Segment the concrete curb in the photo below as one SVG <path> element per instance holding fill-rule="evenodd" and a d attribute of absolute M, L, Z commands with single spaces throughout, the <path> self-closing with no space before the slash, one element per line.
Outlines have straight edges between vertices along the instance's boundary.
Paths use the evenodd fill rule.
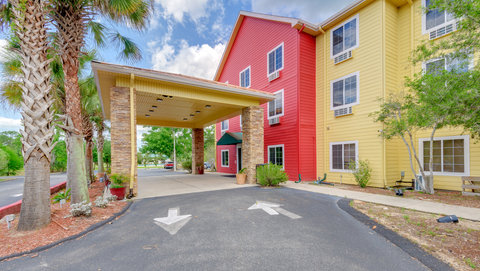
<path fill-rule="evenodd" d="M 13 203 L 2 207 L 0 207 L 0 218 L 2 218 L 6 215 L 20 212 L 22 200 L 20 200 L 18 201 Z M 50 194 L 53 194 L 61 190 L 62 189 L 66 188 L 66 182 L 67 181 L 63 182 L 54 186 L 50 187 Z"/>
<path fill-rule="evenodd" d="M 94 230 L 95 230 L 108 223 L 114 220 L 126 212 L 130 207 L 134 203 L 131 200 L 120 212 L 116 213 L 112 216 L 106 220 L 98 222 L 92 225 L 85 230 L 79 233 L 65 238 L 57 241 L 53 243 L 38 247 L 28 251 L 16 253 L 2 257 L 0 257 L 0 262 L 4 261 L 8 259 L 19 257 L 26 255 L 43 251 L 61 244 L 67 241 L 73 240 L 83 236 Z"/>
<path fill-rule="evenodd" d="M 397 246 L 411 256 L 419 261 L 424 265 L 432 270 L 447 271 L 455 271 L 452 267 L 438 259 L 407 239 L 401 236 L 395 232 L 376 222 L 366 215 L 360 212 L 354 208 L 350 206 L 351 199 L 342 198 L 337 201 L 338 207 L 350 215 L 357 220 L 361 222 L 371 229 L 385 238 L 389 241 Z M 372 228 L 376 225 L 375 229 Z"/>

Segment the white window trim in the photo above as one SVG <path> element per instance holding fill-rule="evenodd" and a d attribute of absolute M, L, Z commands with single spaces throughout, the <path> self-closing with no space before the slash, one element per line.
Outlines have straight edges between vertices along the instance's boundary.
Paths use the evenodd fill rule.
<path fill-rule="evenodd" d="M 332 151 L 333 145 L 338 145 L 343 144 L 341 145 L 350 144 L 355 144 L 355 161 L 357 164 L 359 159 L 358 146 L 358 141 L 344 141 L 340 142 L 330 142 L 329 151 L 330 149 L 329 157 L 330 155 L 330 172 L 335 172 L 350 173 L 354 172 L 351 170 L 347 170 L 333 169 L 333 153 Z M 344 153 L 342 153 L 342 165 L 344 164 L 344 160 L 343 162 L 344 157 Z"/>
<path fill-rule="evenodd" d="M 239 159 L 238 154 L 239 153 L 239 149 L 243 149 L 242 148 L 241 142 L 240 144 L 237 144 L 236 147 L 236 158 L 235 162 L 237 170 L 237 174 L 241 169 L 241 167 L 239 170 L 239 161 L 238 163 Z"/>
<path fill-rule="evenodd" d="M 283 163 L 282 168 L 284 171 L 285 167 L 285 149 L 284 144 L 280 144 L 276 145 L 269 145 L 268 148 L 268 159 L 267 159 L 270 164 L 270 149 L 273 148 L 282 147 L 282 159 Z"/>
<path fill-rule="evenodd" d="M 229 150 L 221 150 L 221 166 L 224 167 L 229 167 L 230 158 L 229 155 Z M 228 161 L 227 160 L 228 164 L 226 165 L 224 165 L 223 160 L 223 153 L 225 152 L 227 153 Z"/>
<path fill-rule="evenodd" d="M 338 56 L 348 51 L 354 50 L 355 49 L 359 47 L 359 14 L 357 14 L 343 22 L 343 23 L 330 30 L 330 55 L 331 59 L 333 59 Z M 357 20 L 356 27 L 356 44 L 352 47 L 348 49 L 345 49 L 341 52 L 334 55 L 333 54 L 333 32 L 339 28 L 343 26 L 349 22 L 356 19 Z"/>
<path fill-rule="evenodd" d="M 221 121 L 220 124 L 221 128 L 221 132 L 223 133 L 229 130 L 229 121 L 227 118 L 227 120 Z M 227 128 L 225 129 L 223 129 L 223 125 L 221 124 L 225 121 L 226 121 L 227 125 Z"/>
<path fill-rule="evenodd" d="M 267 119 L 271 119 L 279 117 L 284 116 L 285 110 L 285 108 L 284 89 L 281 89 L 281 90 L 274 92 L 275 95 L 281 92 L 282 94 L 282 113 L 274 116 L 269 116 L 270 103 L 268 101 L 267 106 Z M 275 105 L 276 107 L 276 104 Z"/>
<path fill-rule="evenodd" d="M 470 137 L 467 135 L 460 136 L 454 136 L 438 137 L 434 137 L 434 141 L 437 140 L 445 140 L 464 139 L 464 173 L 446 172 L 438 172 L 434 171 L 432 175 L 445 176 L 470 176 L 470 142 L 469 144 Z M 424 162 L 424 158 L 423 145 L 426 141 L 429 145 L 430 138 L 420 138 L 418 147 L 419 149 L 420 161 L 423 166 Z M 441 154 L 442 160 L 442 164 L 441 166 L 443 170 L 443 145 L 442 143 Z M 424 171 L 428 175 L 430 171 Z"/>
<path fill-rule="evenodd" d="M 285 47 L 284 46 L 284 42 L 283 42 L 277 46 L 273 49 L 268 52 L 266 56 L 267 56 L 267 77 L 268 77 L 274 73 L 278 71 L 280 71 L 284 69 L 284 65 L 285 61 L 284 56 Z M 271 73 L 269 73 L 269 54 L 279 48 L 280 47 L 282 47 L 282 64 L 281 68 L 278 69 Z"/>
<path fill-rule="evenodd" d="M 252 76 L 251 67 L 252 66 L 248 66 L 248 67 L 241 71 L 240 70 L 239 77 L 239 86 L 242 87 L 242 86 L 241 85 L 241 74 L 247 70 L 249 70 L 249 78 L 250 78 L 248 86 L 243 86 L 243 87 L 248 88 L 250 88 L 252 79 L 251 76 Z"/>
<path fill-rule="evenodd" d="M 427 70 L 426 69 L 427 64 L 433 62 L 443 59 L 445 59 L 445 64 L 444 68 L 446 71 L 449 65 L 449 64 L 446 58 L 447 57 L 440 57 L 436 58 L 430 59 L 429 60 L 422 62 L 422 70 L 423 74 L 425 74 Z M 468 65 L 468 70 L 473 70 L 474 68 L 474 56 L 471 54 L 470 53 L 468 60 L 469 64 Z"/>
<path fill-rule="evenodd" d="M 242 116 L 240 113 L 239 118 L 239 122 L 240 130 L 242 130 Z"/>
<path fill-rule="evenodd" d="M 427 30 L 426 27 L 426 14 L 425 10 L 426 6 L 426 0 L 422 0 L 422 34 L 424 35 L 436 30 L 445 26 L 453 22 L 454 23 L 455 23 L 459 20 L 457 19 L 453 19 L 442 24 L 434 27 Z"/>
<path fill-rule="evenodd" d="M 350 107 L 356 105 L 360 104 L 360 72 L 355 72 L 350 74 L 349 74 L 340 78 L 330 81 L 330 109 L 333 110 L 341 109 Z M 356 94 L 356 102 L 340 106 L 333 107 L 333 84 L 336 82 L 343 80 L 350 77 L 356 75 L 357 80 L 356 87 L 357 85 Z M 345 99 L 345 94 L 344 97 Z"/>

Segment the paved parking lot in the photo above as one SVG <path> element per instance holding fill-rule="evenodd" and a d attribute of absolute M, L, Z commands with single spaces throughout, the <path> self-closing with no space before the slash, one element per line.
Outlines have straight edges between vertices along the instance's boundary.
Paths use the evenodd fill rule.
<path fill-rule="evenodd" d="M 142 199 L 135 201 L 125 215 L 79 239 L 70 241 L 40 253 L 35 257 L 28 256 L 0 263 L 0 270 L 428 270 L 425 266 L 385 239 L 340 209 L 335 202 L 340 198 L 286 188 L 274 189 L 264 189 L 257 187 L 240 188 Z"/>

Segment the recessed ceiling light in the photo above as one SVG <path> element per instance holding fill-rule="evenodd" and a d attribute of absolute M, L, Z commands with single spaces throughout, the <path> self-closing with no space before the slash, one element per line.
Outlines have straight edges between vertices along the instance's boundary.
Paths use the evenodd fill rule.
<path fill-rule="evenodd" d="M 194 112 L 197 113 L 197 114 L 201 112 L 202 111 L 200 111 L 198 110 Z"/>
<path fill-rule="evenodd" d="M 169 96 L 170 99 L 174 98 L 172 97 L 174 96 Z"/>
<path fill-rule="evenodd" d="M 195 115 L 193 113 L 189 115 L 193 117 Z"/>
<path fill-rule="evenodd" d="M 157 108 L 157 106 L 156 105 L 152 105 L 152 108 Z"/>
<path fill-rule="evenodd" d="M 189 120 L 187 118 L 183 118 L 184 121 Z"/>
<path fill-rule="evenodd" d="M 158 103 L 159 102 L 163 101 L 163 99 L 159 98 L 157 98 Z"/>
<path fill-rule="evenodd" d="M 149 112 L 154 112 L 154 110 L 152 109 L 150 109 Z"/>
<path fill-rule="evenodd" d="M 150 115 L 149 114 L 145 114 L 145 117 L 150 117 Z"/>
<path fill-rule="evenodd" d="M 161 95 L 166 98 L 169 96 L 167 95 Z"/>
<path fill-rule="evenodd" d="M 205 105 L 205 108 L 211 108 L 211 105 L 207 105 L 209 104 Z"/>

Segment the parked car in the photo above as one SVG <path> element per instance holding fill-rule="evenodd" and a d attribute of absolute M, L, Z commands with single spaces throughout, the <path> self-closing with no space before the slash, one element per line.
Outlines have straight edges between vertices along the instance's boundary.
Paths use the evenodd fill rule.
<path fill-rule="evenodd" d="M 204 162 L 204 168 L 206 169 L 210 169 L 212 165 L 208 162 Z"/>
<path fill-rule="evenodd" d="M 167 161 L 164 166 L 165 169 L 173 169 L 174 167 L 174 163 L 170 161 Z"/>

